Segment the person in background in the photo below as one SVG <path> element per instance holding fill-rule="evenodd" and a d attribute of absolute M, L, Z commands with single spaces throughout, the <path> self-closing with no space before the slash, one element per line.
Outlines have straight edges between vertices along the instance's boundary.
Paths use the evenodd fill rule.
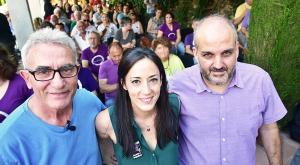
<path fill-rule="evenodd" d="M 187 35 L 186 36 L 184 41 L 185 49 L 185 53 L 189 55 L 193 56 L 193 61 L 191 63 L 192 65 L 197 63 L 197 59 L 194 56 L 193 50 L 195 49 L 194 34 L 194 33 L 196 30 L 197 24 L 198 26 L 199 20 L 197 19 L 193 19 L 192 23 L 193 33 L 191 33 Z"/>
<path fill-rule="evenodd" d="M 101 16 L 102 10 L 101 12 L 102 8 L 101 4 L 97 4 L 95 7 L 96 10 L 94 14 L 93 15 L 92 20 L 94 24 L 95 27 L 99 27 L 98 26 L 101 22 Z"/>
<path fill-rule="evenodd" d="M 157 7 L 155 12 L 155 16 L 149 19 L 147 26 L 147 32 L 149 36 L 150 36 L 152 40 L 157 38 L 157 34 L 160 26 L 164 23 L 164 20 L 162 16 L 161 18 L 162 13 L 162 9 L 158 7 Z"/>
<path fill-rule="evenodd" d="M 81 67 L 78 74 L 78 79 L 77 83 L 78 89 L 82 89 L 83 88 L 91 92 L 96 95 L 97 95 L 97 91 L 99 88 L 98 83 L 93 76 L 92 72 L 87 68 L 85 68 Z"/>
<path fill-rule="evenodd" d="M 98 136 L 112 140 L 116 157 L 119 164 L 145 164 L 149 165 L 162 164 L 178 165 L 178 145 L 177 141 L 178 133 L 178 124 L 179 102 L 178 97 L 173 94 L 168 94 L 167 87 L 167 82 L 163 66 L 161 61 L 155 53 L 149 49 L 143 48 L 135 48 L 123 56 L 119 65 L 118 74 L 118 85 L 116 101 L 114 105 L 103 111 L 97 116 L 96 125 Z"/>
<path fill-rule="evenodd" d="M 131 19 L 128 17 L 123 17 L 122 20 L 122 26 L 117 32 L 113 41 L 114 42 L 118 42 L 123 46 L 121 47 L 125 50 L 130 48 L 134 48 L 136 45 L 135 35 L 134 34 L 131 28 Z"/>
<path fill-rule="evenodd" d="M 197 24 L 198 26 L 199 20 L 197 19 L 193 19 L 192 23 L 193 33 L 191 33 L 187 35 L 186 36 L 184 41 L 185 47 L 185 52 L 188 54 L 193 55 L 193 51 L 195 48 L 194 37 L 194 33 L 196 30 Z"/>
<path fill-rule="evenodd" d="M 44 18 L 43 16 L 44 20 L 45 20 L 49 21 L 50 19 L 50 17 L 53 13 L 54 8 L 51 3 L 51 0 L 44 0 Z"/>
<path fill-rule="evenodd" d="M 174 20 L 174 16 L 171 12 L 167 12 L 165 16 L 165 23 L 161 25 L 158 31 L 157 38 L 158 38 L 163 36 L 169 39 L 172 45 L 172 47 L 171 52 L 175 54 L 183 56 L 185 52 L 184 45 L 182 41 L 181 40 L 180 25 Z"/>
<path fill-rule="evenodd" d="M 14 54 L 15 50 L 15 37 L 12 32 L 10 28 L 10 27 L 9 23 L 5 14 L 0 13 L 0 26 L 1 24 L 0 33 L 0 44 L 3 44 L 8 50 L 10 54 Z"/>
<path fill-rule="evenodd" d="M 144 0 L 144 4 L 146 5 L 146 12 L 148 16 L 148 18 L 153 17 L 155 13 L 155 7 L 157 3 L 157 0 Z"/>
<path fill-rule="evenodd" d="M 122 9 L 122 13 L 121 11 L 117 16 L 117 20 L 118 24 L 122 26 L 122 20 L 124 17 L 128 17 L 129 11 L 130 9 L 128 4 L 124 4 Z"/>
<path fill-rule="evenodd" d="M 135 13 L 131 13 L 130 16 L 129 16 L 132 22 L 132 26 L 131 24 L 133 32 L 137 35 L 136 36 L 140 37 L 140 35 L 144 34 L 144 32 L 141 22 L 137 19 L 137 15 Z"/>
<path fill-rule="evenodd" d="M 77 89 L 77 76 L 79 69 L 79 65 L 77 62 L 77 56 L 75 43 L 66 33 L 53 29 L 45 28 L 30 35 L 22 49 L 22 59 L 24 70 L 20 70 L 20 74 L 24 79 L 28 87 L 33 89 L 33 95 L 8 116 L 0 126 L 0 164 L 11 164 L 12 162 L 16 164 L 102 164 L 97 138 L 95 131 L 95 119 L 97 114 L 105 107 L 97 97 L 84 89 Z"/>
<path fill-rule="evenodd" d="M 90 24 L 90 22 L 89 15 L 83 12 L 82 11 L 81 17 L 81 21 L 84 23 L 85 27 L 85 31 L 88 33 L 92 31 L 96 31 L 96 27 Z M 78 27 L 77 29 L 77 24 L 76 24 L 73 29 L 70 35 L 71 37 L 75 37 L 74 36 L 79 34 L 80 33 Z"/>
<path fill-rule="evenodd" d="M 92 74 L 96 81 L 97 79 L 98 81 L 99 68 L 102 62 L 106 61 L 107 60 L 108 52 L 108 48 L 106 44 L 102 44 L 100 40 L 100 36 L 98 32 L 94 31 L 92 31 L 92 32 L 87 35 L 89 36 L 87 36 L 90 47 L 87 48 L 83 50 L 81 57 L 81 61 L 83 69 L 84 68 L 89 68 L 89 69 L 92 73 Z"/>
<path fill-rule="evenodd" d="M 109 47 L 109 56 L 108 60 L 100 64 L 98 78 L 99 83 L 100 91 L 105 94 L 105 103 L 107 107 L 113 105 L 113 104 L 115 100 L 116 91 L 118 87 L 117 81 L 118 77 L 117 76 L 118 70 L 118 66 L 123 54 L 123 50 L 120 44 L 121 43 L 113 42 Z"/>
<path fill-rule="evenodd" d="M 118 26 L 119 26 L 117 18 L 118 15 L 122 12 L 123 8 L 122 4 L 118 3 L 115 7 L 113 15 L 113 23 Z"/>
<path fill-rule="evenodd" d="M 144 32 L 143 27 L 141 23 L 137 18 L 137 17 L 136 13 L 130 13 L 129 16 L 132 22 L 131 28 L 135 35 L 135 39 L 137 44 L 136 44 L 139 48 L 140 46 L 140 39 L 142 35 L 143 37 Z"/>
<path fill-rule="evenodd" d="M 179 57 L 173 54 L 170 54 L 171 44 L 169 40 L 164 37 L 161 37 L 154 40 L 153 39 L 153 44 L 152 48 L 157 55 L 158 55 L 162 62 L 164 67 L 164 70 L 166 74 L 167 80 L 169 80 L 175 73 L 184 69 L 184 66 L 182 62 Z"/>
<path fill-rule="evenodd" d="M 36 31 L 37 30 L 41 29 L 41 26 L 43 21 L 40 17 L 36 17 L 33 21 L 34 30 Z"/>
<path fill-rule="evenodd" d="M 32 90 L 28 89 L 26 84 L 22 77 L 18 74 L 15 72 L 17 72 L 17 68 L 18 66 L 13 56 L 9 54 L 8 50 L 6 49 L 4 45 L 0 44 L 0 124 L 2 123 L 4 119 L 28 98 L 32 95 Z"/>
<path fill-rule="evenodd" d="M 59 23 L 55 25 L 55 29 L 57 29 L 61 31 L 65 32 L 64 24 L 63 23 Z"/>
<path fill-rule="evenodd" d="M 81 11 L 76 10 L 76 12 L 75 10 L 73 14 L 74 18 L 75 19 L 71 20 L 70 28 L 71 32 L 76 25 L 77 21 L 81 20 Z"/>
<path fill-rule="evenodd" d="M 282 164 L 279 130 L 276 122 L 285 116 L 287 112 L 278 94 L 268 73 L 255 65 L 237 62 L 239 50 L 237 33 L 232 21 L 223 16 L 217 15 L 212 15 L 201 19 L 194 34 L 195 48 L 194 54 L 197 59 L 199 64 L 192 66 L 173 76 L 169 83 L 169 87 L 170 91 L 176 93 L 179 97 L 181 102 L 180 119 L 179 150 L 180 160 L 180 164 L 215 164 L 236 164 L 251 165 L 255 164 L 256 156 L 256 140 L 258 136 L 260 137 L 268 158 L 270 165 L 278 165 Z"/>
<path fill-rule="evenodd" d="M 237 29 L 238 33 L 240 31 L 242 26 L 242 22 L 248 10 L 251 10 L 252 5 L 253 1 L 254 0 L 244 0 L 246 1 L 237 7 L 233 21 L 233 24 L 237 26 L 238 27 Z"/>
<path fill-rule="evenodd" d="M 76 28 L 78 32 L 77 34 L 73 36 L 73 38 L 77 46 L 78 53 L 81 54 L 82 54 L 82 51 L 89 47 L 89 43 L 87 39 L 87 36 L 88 32 L 86 30 L 86 25 L 83 21 L 79 20 L 81 21 L 77 21 Z"/>
<path fill-rule="evenodd" d="M 102 23 L 97 27 L 97 29 L 100 34 L 103 43 L 104 43 L 108 45 L 112 42 L 115 35 L 118 30 L 117 26 L 113 23 L 111 22 L 110 21 L 107 14 L 106 13 L 102 13 L 101 15 L 101 19 Z"/>

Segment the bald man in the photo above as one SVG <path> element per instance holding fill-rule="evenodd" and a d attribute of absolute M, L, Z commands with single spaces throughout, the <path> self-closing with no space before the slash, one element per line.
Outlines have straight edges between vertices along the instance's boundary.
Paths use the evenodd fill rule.
<path fill-rule="evenodd" d="M 212 15 L 201 20 L 195 31 L 195 47 L 194 54 L 199 63 L 175 75 L 170 81 L 170 90 L 178 95 L 181 101 L 180 122 L 179 150 L 180 160 L 180 164 L 200 164 L 217 165 L 226 164 L 235 165 L 239 164 L 248 165 L 254 165 L 256 161 L 256 137 L 260 135 L 268 157 L 270 164 L 282 164 L 279 131 L 276 122 L 281 119 L 285 115 L 287 111 L 279 97 L 268 73 L 256 66 L 237 62 L 238 53 L 237 32 L 229 19 L 216 15 Z"/>

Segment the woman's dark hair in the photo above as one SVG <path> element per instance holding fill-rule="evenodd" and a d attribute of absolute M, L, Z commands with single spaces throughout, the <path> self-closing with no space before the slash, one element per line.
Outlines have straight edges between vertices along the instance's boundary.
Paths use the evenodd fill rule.
<path fill-rule="evenodd" d="M 122 86 L 125 82 L 125 78 L 128 73 L 133 66 L 137 62 L 143 59 L 148 59 L 152 61 L 158 68 L 160 73 L 162 84 L 160 90 L 160 94 L 158 99 L 156 103 L 157 113 L 155 120 L 155 126 L 157 134 L 156 136 L 158 145 L 161 149 L 163 148 L 171 141 L 177 142 L 178 128 L 178 121 L 176 115 L 169 104 L 168 97 L 167 83 L 166 76 L 164 70 L 163 65 L 159 57 L 151 50 L 147 48 L 136 48 L 129 51 L 124 55 L 119 64 L 118 71 L 118 83 L 119 87 L 117 91 L 116 102 L 115 102 L 117 125 L 117 137 L 120 144 L 123 148 L 124 155 L 128 157 L 133 155 L 135 148 L 134 144 L 137 139 L 132 123 L 134 119 L 131 101 L 127 90 L 125 90 Z"/>
<path fill-rule="evenodd" d="M 9 52 L 5 46 L 1 44 L 0 45 L 0 78 L 5 80 L 9 80 L 13 77 L 17 70 L 17 63 L 15 61 L 13 56 L 9 54 Z"/>
<path fill-rule="evenodd" d="M 171 12 L 167 12 L 166 11 L 165 16 L 169 14 L 173 20 L 174 22 L 175 17 L 173 13 Z"/>

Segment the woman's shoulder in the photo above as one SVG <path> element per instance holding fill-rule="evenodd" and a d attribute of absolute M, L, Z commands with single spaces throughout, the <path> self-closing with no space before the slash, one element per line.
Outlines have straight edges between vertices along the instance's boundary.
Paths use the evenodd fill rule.
<path fill-rule="evenodd" d="M 177 115 L 179 114 L 180 106 L 180 101 L 178 95 L 174 93 L 169 93 L 169 102 L 173 110 Z"/>

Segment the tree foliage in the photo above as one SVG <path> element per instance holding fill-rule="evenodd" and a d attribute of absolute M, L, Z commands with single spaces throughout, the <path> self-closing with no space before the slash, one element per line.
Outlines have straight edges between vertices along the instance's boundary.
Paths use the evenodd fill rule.
<path fill-rule="evenodd" d="M 277 90 L 286 107 L 288 110 L 288 115 L 280 122 L 281 126 L 285 126 L 291 118 L 293 109 L 296 103 L 300 101 L 300 26 L 299 22 L 300 20 L 300 0 L 264 0 L 262 1 L 254 1 L 254 3 L 251 12 L 250 32 L 249 45 L 249 54 L 247 58 L 247 62 L 253 63 L 263 68 L 270 73 Z"/>

